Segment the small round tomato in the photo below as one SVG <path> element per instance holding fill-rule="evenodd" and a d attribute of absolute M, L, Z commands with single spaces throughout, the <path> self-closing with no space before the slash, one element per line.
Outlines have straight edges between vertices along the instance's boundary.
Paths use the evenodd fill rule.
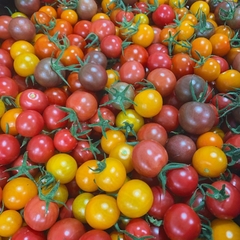
<path fill-rule="evenodd" d="M 212 48 L 213 48 L 211 43 L 210 40 L 204 37 L 197 37 L 199 38 L 195 38 L 191 43 L 192 47 L 191 48 L 191 54 L 194 59 L 199 59 L 199 55 L 205 57 L 207 57 L 211 55 L 212 53 Z"/>
<path fill-rule="evenodd" d="M 137 179 L 133 179 L 128 181 L 122 186 L 118 192 L 117 199 L 117 203 L 119 210 L 120 208 L 121 213 L 130 218 L 134 218 L 141 217 L 147 213 L 150 209 L 152 205 L 153 201 L 153 194 L 151 189 L 148 184 L 141 180 Z"/>
<path fill-rule="evenodd" d="M 97 168 L 97 160 L 92 159 L 94 160 L 89 160 L 83 163 L 78 167 L 75 178 L 77 183 L 78 187 L 84 191 L 89 192 L 93 192 L 97 190 L 98 188 L 97 184 L 95 182 L 95 174 L 94 172 Z"/>
<path fill-rule="evenodd" d="M 112 192 L 116 191 L 122 186 L 126 179 L 126 171 L 124 166 L 122 162 L 116 158 L 108 157 L 98 163 L 98 167 L 95 171 L 95 182 L 100 189 L 106 192 Z"/>
<path fill-rule="evenodd" d="M 105 153 L 109 154 L 111 150 L 115 147 L 120 143 L 122 143 L 126 141 L 126 138 L 123 132 L 119 130 L 109 130 L 105 132 L 106 136 L 102 135 L 101 142 L 100 141 L 101 147 Z"/>
<path fill-rule="evenodd" d="M 211 222 L 212 234 L 213 240 L 219 240 L 217 239 L 226 240 L 236 240 L 240 239 L 240 228 L 233 220 L 215 219 Z"/>
<path fill-rule="evenodd" d="M 232 69 L 230 69 L 223 72 L 218 76 L 218 77 L 215 82 L 216 84 L 216 88 L 219 92 L 226 93 L 231 91 L 235 91 L 240 88 L 240 81 L 239 83 L 240 76 L 240 72 L 236 70 Z"/>
<path fill-rule="evenodd" d="M 226 55 L 227 55 L 230 50 L 231 46 L 230 47 L 230 42 L 229 37 L 222 33 L 216 33 L 212 35 L 209 40 L 211 42 L 212 46 L 212 54 L 222 57 Z"/>
<path fill-rule="evenodd" d="M 197 139 L 196 145 L 198 149 L 199 148 L 200 148 L 204 146 L 215 146 L 221 149 L 222 149 L 223 144 L 223 140 L 221 136 L 219 134 L 212 132 L 208 132 L 201 134 Z"/>
<path fill-rule="evenodd" d="M 89 225 L 93 228 L 103 230 L 107 229 L 111 227 L 117 222 L 120 215 L 120 211 L 118 207 L 117 202 L 115 198 L 107 195 L 105 194 L 98 194 L 90 199 L 86 206 L 85 213 L 86 220 Z"/>
<path fill-rule="evenodd" d="M 127 109 L 127 110 L 119 112 L 117 116 L 116 117 L 116 127 L 120 128 L 122 131 L 128 135 L 135 135 L 144 124 L 144 118 L 135 111 L 136 110 L 131 109 Z"/>
<path fill-rule="evenodd" d="M 147 89 L 140 92 L 135 96 L 134 101 L 136 105 L 134 105 L 134 108 L 137 113 L 143 117 L 149 118 L 153 117 L 159 113 L 162 107 L 163 103 L 162 97 L 160 93 L 157 91 L 153 89 Z"/>
<path fill-rule="evenodd" d="M 74 218 L 76 218 L 78 220 L 83 223 L 87 223 L 85 215 L 85 212 L 86 206 L 90 200 L 94 195 L 90 193 L 86 192 L 82 192 L 84 193 L 80 193 L 74 200 L 72 206 L 72 210 Z"/>
<path fill-rule="evenodd" d="M 133 43 L 137 44 L 146 48 L 147 47 L 153 42 L 154 38 L 154 32 L 153 28 L 149 25 L 145 23 L 141 23 L 143 24 L 140 24 L 136 33 L 132 35 L 131 40 L 132 38 Z"/>
<path fill-rule="evenodd" d="M 65 9 L 61 14 L 60 18 L 67 21 L 72 25 L 75 25 L 77 23 L 78 19 L 78 17 L 77 12 L 72 9 Z"/>
<path fill-rule="evenodd" d="M 14 66 L 15 71 L 19 76 L 26 77 L 31 75 L 34 74 L 35 69 L 40 60 L 39 59 L 35 54 L 31 53 L 23 53 L 19 55 L 14 59 L 13 67 Z"/>
<path fill-rule="evenodd" d="M 1 126 L 1 130 L 5 133 L 7 133 L 13 135 L 17 135 L 18 133 L 17 129 L 16 128 L 16 120 L 17 118 L 23 110 L 20 108 L 11 108 L 5 112 L 0 120 Z"/>
<path fill-rule="evenodd" d="M 17 232 L 20 228 L 22 224 L 23 220 L 20 213 L 18 211 L 14 210 L 4 210 L 0 215 L 0 236 L 5 237 L 10 237 Z"/>
<path fill-rule="evenodd" d="M 52 174 L 56 179 L 58 181 L 63 184 L 65 184 L 69 182 L 74 179 L 77 169 L 77 164 L 74 158 L 68 154 L 64 153 L 57 153 L 49 159 L 46 165 L 46 170 Z"/>
<path fill-rule="evenodd" d="M 120 160 L 123 164 L 125 168 L 127 173 L 131 172 L 133 169 L 132 160 L 132 156 L 133 146 L 125 142 L 121 142 L 123 143 L 120 143 L 111 150 L 109 154 L 109 157 L 116 158 Z"/>
<path fill-rule="evenodd" d="M 24 208 L 27 203 L 32 197 L 36 196 L 38 192 L 36 184 L 31 180 L 29 178 L 23 177 L 19 177 L 9 181 L 4 187 L 3 190 L 3 198 L 4 204 L 8 209 L 17 210 Z"/>
<path fill-rule="evenodd" d="M 200 175 L 204 177 L 218 177 L 223 173 L 225 172 L 228 163 L 227 158 L 225 154 L 220 148 L 213 146 L 205 146 L 201 147 L 195 152 L 193 156 L 192 161 L 193 166 Z"/>
<path fill-rule="evenodd" d="M 33 54 L 35 53 L 34 46 L 30 43 L 24 40 L 17 40 L 19 41 L 15 41 L 12 45 L 10 50 L 10 54 L 13 59 L 14 59 L 19 55 L 23 53 L 33 53 Z"/>

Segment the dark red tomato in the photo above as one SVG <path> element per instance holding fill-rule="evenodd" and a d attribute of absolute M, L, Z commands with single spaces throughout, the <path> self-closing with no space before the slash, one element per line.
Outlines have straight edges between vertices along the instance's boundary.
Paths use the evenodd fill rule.
<path fill-rule="evenodd" d="M 196 189 L 198 185 L 198 174 L 194 168 L 189 165 L 183 168 L 180 168 L 167 171 L 166 178 L 167 178 L 166 187 L 175 195 L 182 197 L 187 197 L 193 194 L 193 193 Z"/>
<path fill-rule="evenodd" d="M 95 33 L 98 37 L 100 41 L 101 42 L 104 37 L 110 35 L 115 35 L 116 32 L 114 23 L 110 20 L 103 19 L 99 19 L 93 22 L 92 23 L 90 27 L 90 31 L 91 33 Z"/>
<path fill-rule="evenodd" d="M 27 89 L 21 93 L 19 100 L 20 105 L 23 110 L 34 110 L 40 112 L 38 113 L 42 113 L 49 104 L 48 98 L 47 97 L 45 93 L 37 89 L 31 88 L 33 89 Z"/>
<path fill-rule="evenodd" d="M 87 53 L 86 53 L 84 57 L 84 61 L 86 61 L 88 63 L 92 63 L 101 65 L 105 70 L 107 68 L 108 60 L 106 56 L 100 51 L 91 51 Z"/>
<path fill-rule="evenodd" d="M 140 174 L 135 170 L 133 170 L 134 171 L 131 171 L 130 175 L 132 180 L 133 179 L 137 179 L 141 180 L 145 182 L 151 187 L 159 185 L 159 181 L 157 177 L 146 177 Z"/>
<path fill-rule="evenodd" d="M 129 22 L 133 20 L 134 16 L 133 12 L 131 11 L 120 10 L 116 15 L 115 20 L 118 26 L 120 26 L 123 21 L 125 21 Z"/>
<path fill-rule="evenodd" d="M 2 15 L 1 17 L 0 15 L 0 36 L 1 36 L 0 38 L 5 40 L 11 38 L 11 36 L 8 30 L 8 28 L 9 24 L 12 19 L 10 16 L 6 15 Z"/>
<path fill-rule="evenodd" d="M 132 163 L 134 167 L 135 170 L 140 174 L 146 177 L 156 177 L 164 166 L 167 164 L 168 160 L 168 155 L 165 149 L 161 144 L 154 140 L 142 140 L 136 145 L 134 147 L 132 155 Z"/>
<path fill-rule="evenodd" d="M 11 70 L 13 69 L 13 59 L 11 57 L 10 53 L 6 50 L 0 48 L 0 64 L 5 66 Z"/>
<path fill-rule="evenodd" d="M 73 180 L 66 184 L 65 184 L 68 190 L 69 196 L 69 197 L 74 198 L 76 198 L 79 194 L 80 190 L 79 185 L 78 187 L 75 177 Z"/>
<path fill-rule="evenodd" d="M 135 237 L 140 238 L 146 236 L 151 236 L 151 229 L 149 223 L 147 223 L 144 219 L 140 218 L 133 218 L 135 219 L 131 219 L 128 224 L 127 224 L 125 229 L 126 231 L 127 232 L 131 234 L 130 237 L 126 232 L 124 235 L 124 239 L 126 240 L 130 240 L 132 239 L 131 235 L 133 235 Z M 148 238 L 151 239 L 155 239 L 153 238 Z"/>
<path fill-rule="evenodd" d="M 31 161 L 35 163 L 39 163 L 40 164 L 45 163 L 54 155 L 55 151 L 55 149 L 52 138 L 50 136 L 43 134 L 39 134 L 30 139 L 27 145 L 26 151 L 27 149 L 28 153 L 28 156 Z"/>
<path fill-rule="evenodd" d="M 147 123 L 142 126 L 137 133 L 137 138 L 140 142 L 141 141 L 145 139 L 145 140 L 149 139 L 148 140 L 152 139 L 158 142 L 162 145 L 164 146 L 166 144 L 168 137 L 167 133 L 164 127 L 161 125 L 157 123 L 155 123 L 149 122 L 151 123 Z"/>
<path fill-rule="evenodd" d="M 19 92 L 18 87 L 18 86 L 15 81 L 11 78 L 6 76 L 7 77 L 0 77 L 0 96 L 10 96 L 15 98 Z"/>
<path fill-rule="evenodd" d="M 120 57 L 122 50 L 122 40 L 119 36 L 115 35 L 108 35 L 103 38 L 100 44 L 101 51 L 107 56 L 105 57 L 112 58 L 116 58 Z"/>
<path fill-rule="evenodd" d="M 68 98 L 68 94 L 61 88 L 53 87 L 54 88 L 49 88 L 44 91 L 44 94 L 47 96 L 49 105 L 51 104 L 55 105 L 53 104 L 60 106 L 65 106 L 67 98 Z"/>
<path fill-rule="evenodd" d="M 199 214 L 203 216 L 207 219 L 211 221 L 212 220 L 215 218 L 213 214 L 209 211 L 206 205 L 207 204 L 203 204 L 205 201 L 205 197 L 201 191 L 199 189 L 196 193 L 192 202 L 190 202 L 192 196 L 191 196 L 188 198 L 187 198 L 185 203 L 192 207 L 193 209 L 197 209 L 199 208 L 201 209 L 197 211 L 198 213 Z"/>
<path fill-rule="evenodd" d="M 4 189 L 3 188 L 6 184 L 7 183 L 9 178 L 10 178 L 10 172 L 5 170 L 7 170 L 7 167 L 2 165 L 0 167 L 0 188 Z"/>
<path fill-rule="evenodd" d="M 164 53 L 168 54 L 168 50 L 167 46 L 163 45 L 165 44 L 159 43 L 154 43 L 152 44 L 148 47 L 147 48 L 148 54 L 150 55 L 156 52 Z"/>
<path fill-rule="evenodd" d="M 159 124 L 164 127 L 167 132 L 170 132 L 176 130 L 179 124 L 178 119 L 178 109 L 171 105 L 166 105 L 168 104 L 164 105 L 163 105 L 161 110 L 160 111 L 157 115 L 153 117 L 153 122 L 155 122 Z"/>
<path fill-rule="evenodd" d="M 191 207 L 186 204 L 181 203 L 177 203 L 177 204 L 172 205 L 167 211 L 164 216 L 164 229 L 167 235 L 170 239 L 186 240 L 190 240 L 197 239 L 201 231 L 201 221 L 197 214 Z"/>
<path fill-rule="evenodd" d="M 20 144 L 18 140 L 13 136 L 9 134 L 0 134 L 0 165 L 6 165 L 11 163 L 12 162 L 19 156 L 20 152 Z"/>
<path fill-rule="evenodd" d="M 130 44 L 132 45 L 127 46 L 123 51 L 120 57 L 120 61 L 121 65 L 126 62 L 128 61 L 132 61 L 134 60 L 140 62 L 145 68 L 147 64 L 147 62 L 149 55 L 146 49 L 143 47 L 139 45 L 135 44 Z"/>
<path fill-rule="evenodd" d="M 91 229 L 93 230 L 90 230 L 83 234 L 79 239 L 80 240 L 111 240 L 111 239 L 110 235 L 106 232 L 102 230 L 95 229 Z"/>
<path fill-rule="evenodd" d="M 50 240 L 57 240 L 55 239 L 64 240 L 79 240 L 79 239 L 85 232 L 85 228 L 83 224 L 81 222 L 74 218 L 65 218 L 56 222 L 49 230 L 47 235 L 47 239 Z"/>
<path fill-rule="evenodd" d="M 181 127 L 187 132 L 191 134 L 200 134 L 204 133 L 208 131 L 214 126 L 216 118 L 215 113 L 211 106 L 208 104 L 193 101 L 191 102 L 187 102 L 182 105 L 179 110 L 179 117 L 178 119 Z"/>
<path fill-rule="evenodd" d="M 220 191 L 224 188 L 223 194 L 228 196 L 225 200 L 221 199 L 221 197 L 220 193 L 218 194 L 214 194 L 214 196 L 209 196 L 209 194 L 213 194 L 213 192 L 209 187 L 207 191 L 206 201 L 206 205 L 212 214 L 216 217 L 222 219 L 232 219 L 236 217 L 240 214 L 240 207 L 239 203 L 240 197 L 240 193 L 237 188 L 236 188 L 230 183 L 226 181 L 220 180 L 219 180 L 212 183 L 211 186 L 215 188 Z"/>
<path fill-rule="evenodd" d="M 31 239 L 38 240 L 46 240 L 46 237 L 44 233 L 39 231 L 36 231 L 32 229 L 28 226 L 24 226 L 20 228 L 11 238 L 13 240 L 20 240 L 18 239 L 27 240 L 33 240 Z"/>
<path fill-rule="evenodd" d="M 94 156 L 91 150 L 89 150 L 90 146 L 90 145 L 88 141 L 78 141 L 76 147 L 71 151 L 71 155 L 76 161 L 78 165 L 79 166 L 86 161 L 90 160 L 94 158 Z"/>
<path fill-rule="evenodd" d="M 152 14 L 152 19 L 154 23 L 154 24 L 161 28 L 162 28 L 167 25 L 173 23 L 175 18 L 175 13 L 172 7 L 166 4 L 162 4 L 157 7 L 157 8 Z"/>
<path fill-rule="evenodd" d="M 24 91 L 28 88 L 31 88 L 32 86 L 32 84 L 30 83 L 26 83 L 25 78 L 26 77 L 22 77 L 17 74 L 14 74 L 12 78 L 18 86 L 18 89 L 19 93 Z M 37 86 L 37 85 L 38 84 L 34 85 Z"/>
<path fill-rule="evenodd" d="M 72 218 L 74 217 L 72 210 L 72 205 L 75 198 L 69 198 L 66 202 L 65 204 L 66 205 L 60 208 L 59 219 Z"/>
<path fill-rule="evenodd" d="M 163 219 L 164 215 L 168 209 L 168 208 L 174 204 L 174 198 L 166 189 L 164 193 L 163 189 L 159 186 L 154 186 L 150 188 L 152 189 L 154 199 L 153 202 L 152 206 L 149 211 L 148 214 L 153 217 L 160 220 L 161 219 Z"/>
<path fill-rule="evenodd" d="M 195 63 L 187 53 L 176 53 L 178 54 L 174 54 L 172 58 L 172 70 L 176 77 L 178 79 L 185 75 L 189 74 L 193 74 L 194 73 L 194 69 Z"/>
<path fill-rule="evenodd" d="M 188 136 L 181 134 L 177 134 L 170 137 L 169 138 L 165 146 L 166 151 L 168 152 L 169 160 L 171 162 L 175 162 L 189 164 L 192 162 L 192 157 L 196 150 L 196 145 L 194 141 Z"/>
<path fill-rule="evenodd" d="M 73 136 L 69 129 L 65 128 L 66 129 L 62 129 L 55 133 L 53 140 L 54 146 L 59 152 L 69 152 L 73 150 L 76 146 L 77 142 L 76 138 Z"/>
<path fill-rule="evenodd" d="M 81 20 L 79 21 L 75 24 L 73 29 L 73 33 L 78 35 L 84 38 L 85 39 L 90 32 L 90 28 L 92 24 L 90 21 L 86 20 Z"/>
<path fill-rule="evenodd" d="M 67 115 L 67 113 L 59 108 L 58 106 L 54 105 L 50 105 L 44 110 L 43 114 L 43 118 L 46 126 L 49 131 L 54 130 L 60 128 L 66 127 L 68 123 L 68 121 L 67 120 L 63 121 L 61 120 L 64 119 Z"/>
<path fill-rule="evenodd" d="M 159 52 L 155 52 L 155 53 L 150 54 L 147 62 L 147 66 L 150 72 L 155 69 L 158 68 L 165 68 L 170 70 L 172 65 L 172 62 L 170 56 L 166 53 Z"/>
<path fill-rule="evenodd" d="M 142 81 L 145 76 L 145 70 L 143 66 L 140 62 L 133 60 L 132 61 L 128 61 L 122 64 L 119 70 L 119 77 L 122 82 L 125 82 L 133 85 L 137 83 L 138 82 Z"/>
<path fill-rule="evenodd" d="M 151 230 L 151 234 L 154 238 L 154 240 L 170 240 L 167 236 L 164 229 L 163 225 L 159 227 L 152 224 L 150 226 Z"/>
<path fill-rule="evenodd" d="M 96 113 L 98 104 L 96 98 L 91 93 L 84 91 L 77 90 L 69 96 L 66 103 L 66 107 L 69 108 L 73 109 L 75 111 L 80 122 L 83 122 L 88 120 Z"/>
<path fill-rule="evenodd" d="M 1 43 L 1 49 L 3 49 L 9 52 L 10 52 L 10 51 L 12 44 L 16 41 L 12 38 L 9 38 L 5 40 Z"/>
<path fill-rule="evenodd" d="M 32 137 L 37 135 L 43 130 L 44 126 L 44 120 L 41 114 L 38 112 L 34 110 L 23 110 L 18 116 L 16 120 L 16 128 L 19 134 L 25 137 Z"/>
<path fill-rule="evenodd" d="M 81 50 L 85 50 L 86 42 L 84 38 L 78 34 L 76 34 L 72 33 L 74 34 L 69 34 L 67 37 L 69 41 L 69 45 L 76 46 L 78 46 Z"/>
<path fill-rule="evenodd" d="M 11 168 L 14 168 L 11 172 L 12 175 L 15 175 L 19 173 L 19 169 L 18 168 L 22 166 L 24 161 L 24 157 L 25 156 L 21 155 L 15 160 L 13 160 L 15 161 L 11 163 Z M 28 173 L 32 175 L 33 177 L 36 176 L 39 171 L 39 167 L 38 169 L 36 164 L 37 163 L 35 163 L 28 159 L 26 159 L 26 163 L 25 163 L 28 167 Z M 26 176 L 24 173 L 23 176 Z"/>
<path fill-rule="evenodd" d="M 12 77 L 12 73 L 11 73 L 10 69 L 9 69 L 4 65 L 0 64 L 0 78 L 4 77 L 8 77 L 11 78 Z"/>
<path fill-rule="evenodd" d="M 216 60 L 217 60 L 217 61 L 220 65 L 221 73 L 229 69 L 229 65 L 227 61 L 227 60 L 222 57 L 216 55 L 212 55 L 214 56 L 210 57 Z"/>
<path fill-rule="evenodd" d="M 46 208 L 46 202 L 42 200 L 37 196 L 35 196 L 25 205 L 24 210 L 24 219 L 27 225 L 33 229 L 37 231 L 44 231 L 50 228 L 56 221 L 58 217 L 59 212 L 59 208 L 57 204 L 52 202 L 49 203 L 48 210 L 48 212 Z"/>
<path fill-rule="evenodd" d="M 161 94 L 162 97 L 166 97 L 170 95 L 173 91 L 175 87 L 176 83 L 176 78 L 173 72 L 169 69 L 162 67 L 157 67 L 156 69 L 152 70 L 148 73 L 147 80 L 151 82 L 155 87 L 157 91 Z"/>
<path fill-rule="evenodd" d="M 37 0 L 14 0 L 15 5 L 18 10 L 19 11 L 27 15 L 28 16 L 30 16 L 39 9 L 41 5 L 41 1 Z"/>

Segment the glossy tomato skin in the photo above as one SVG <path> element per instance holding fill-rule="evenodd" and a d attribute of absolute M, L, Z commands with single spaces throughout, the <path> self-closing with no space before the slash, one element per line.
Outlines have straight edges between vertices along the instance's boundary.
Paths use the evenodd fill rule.
<path fill-rule="evenodd" d="M 1 78 L 0 76 L 0 96 L 7 96 L 16 97 L 19 92 L 18 90 L 18 86 L 15 81 L 11 78 L 6 76 L 2 76 Z"/>
<path fill-rule="evenodd" d="M 37 196 L 35 196 L 28 202 L 24 208 L 24 219 L 28 226 L 37 231 L 44 231 L 50 228 L 56 221 L 58 217 L 59 212 L 59 208 L 57 204 L 52 202 L 50 202 L 47 213 L 46 210 L 46 202 L 42 200 Z"/>
<path fill-rule="evenodd" d="M 220 219 L 232 219 L 238 216 L 240 212 L 240 207 L 238 203 L 240 198 L 240 192 L 230 183 L 226 181 L 220 180 L 219 180 L 212 183 L 212 186 L 219 190 L 221 190 L 224 185 L 225 187 L 225 192 L 224 190 L 225 195 L 226 195 L 230 196 L 224 200 L 220 201 L 217 199 L 212 198 L 214 197 L 208 196 L 206 198 L 206 204 L 211 213 L 216 217 Z M 212 190 L 208 189 L 207 192 L 211 194 Z"/>
<path fill-rule="evenodd" d="M 139 173 L 144 176 L 149 177 L 156 177 L 164 166 L 167 164 L 168 160 L 168 156 L 167 152 L 163 146 L 159 143 L 157 141 L 153 140 L 149 139 L 151 140 L 143 140 L 141 141 L 135 146 L 134 147 L 132 155 L 132 161 L 134 169 Z"/>
<path fill-rule="evenodd" d="M 149 215 L 157 219 L 163 219 L 165 213 L 168 209 L 170 207 L 174 204 L 174 199 L 170 192 L 167 190 L 163 191 L 162 187 L 158 186 L 155 186 L 151 187 L 151 191 L 152 189 L 154 200 L 153 198 L 153 203 L 149 211 L 148 212 Z"/>
<path fill-rule="evenodd" d="M 13 235 L 11 239 L 14 240 L 22 239 L 27 240 L 33 239 L 38 240 L 46 240 L 46 237 L 44 233 L 39 231 L 36 231 L 32 229 L 28 226 L 24 226 L 22 227 Z"/>
<path fill-rule="evenodd" d="M 139 238 L 145 236 L 150 236 L 151 234 L 151 230 L 150 226 L 144 219 L 140 218 L 134 218 L 133 220 L 132 218 L 126 226 L 125 230 L 132 235 Z M 133 238 L 125 234 L 124 237 L 125 240 L 130 240 Z"/>
<path fill-rule="evenodd" d="M 64 219 L 57 221 L 49 230 L 47 235 L 47 239 L 50 240 L 60 239 L 71 240 L 79 240 L 79 239 L 85 232 L 85 228 L 83 224 L 81 222 L 74 218 L 64 218 Z"/>
<path fill-rule="evenodd" d="M 172 205 L 167 211 L 164 216 L 164 229 L 167 235 L 170 239 L 186 240 L 190 240 L 195 239 L 199 236 L 201 229 L 201 222 L 199 217 L 198 216 L 191 207 L 185 204 L 181 203 L 177 203 L 177 204 Z"/>
<path fill-rule="evenodd" d="M 110 235 L 106 232 L 102 230 L 94 229 L 92 229 L 88 231 L 81 236 L 79 240 L 111 240 L 111 239 Z"/>
<path fill-rule="evenodd" d="M 6 165 L 12 162 L 19 156 L 20 152 L 20 144 L 18 140 L 13 136 L 9 134 L 0 134 L 0 150 L 1 148 L 0 155 L 0 164 L 2 165 Z"/>

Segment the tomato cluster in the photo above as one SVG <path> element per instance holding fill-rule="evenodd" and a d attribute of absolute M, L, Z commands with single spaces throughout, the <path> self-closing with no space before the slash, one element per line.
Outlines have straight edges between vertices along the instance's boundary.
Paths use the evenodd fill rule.
<path fill-rule="evenodd" d="M 73 240 L 129 240 L 133 239 L 180 240 L 240 240 L 240 234 L 240 128 L 240 37 L 240 6 L 238 1 L 214 0 L 100 0 L 15 0 L 15 11 L 0 17 L 0 235 L 0 239 Z"/>

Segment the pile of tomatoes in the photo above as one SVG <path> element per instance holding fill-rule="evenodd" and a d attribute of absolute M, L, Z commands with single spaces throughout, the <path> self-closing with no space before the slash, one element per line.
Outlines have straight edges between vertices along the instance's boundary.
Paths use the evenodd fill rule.
<path fill-rule="evenodd" d="M 212 0 L 101 0 L 14 0 L 15 8 L 7 15 L 0 16 L 0 229 L 0 240 L 128 240 L 132 239 L 179 240 L 240 240 L 240 235 L 240 127 L 240 6 L 238 1 Z"/>

